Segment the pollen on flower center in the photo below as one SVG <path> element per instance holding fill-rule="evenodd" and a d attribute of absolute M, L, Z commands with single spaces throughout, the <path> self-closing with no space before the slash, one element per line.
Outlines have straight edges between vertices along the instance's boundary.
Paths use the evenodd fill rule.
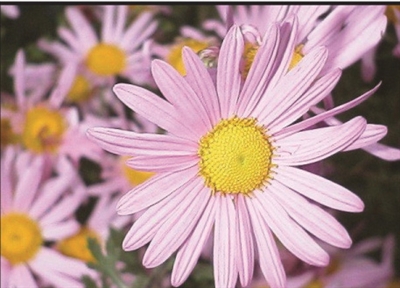
<path fill-rule="evenodd" d="M 56 152 L 61 142 L 63 134 L 66 128 L 66 124 L 64 121 L 63 117 L 59 112 L 51 110 L 43 106 L 32 107 L 27 113 L 22 134 L 22 141 L 26 148 L 38 153 L 49 152 Z"/>
<path fill-rule="evenodd" d="M 97 233 L 90 229 L 86 227 L 82 227 L 77 234 L 62 240 L 57 245 L 58 250 L 65 255 L 82 260 L 86 262 L 95 262 L 95 259 L 88 247 L 87 242 L 88 238 L 93 238 L 100 243 L 101 243 L 100 237 Z"/>
<path fill-rule="evenodd" d="M 176 69 L 182 76 L 186 76 L 186 71 L 184 65 L 182 57 L 182 48 L 185 46 L 189 47 L 196 53 L 210 46 L 208 42 L 195 40 L 195 39 L 188 38 L 183 40 L 182 40 L 177 43 L 171 47 L 170 51 L 166 58 L 166 61 Z"/>
<path fill-rule="evenodd" d="M 288 71 L 289 70 L 293 69 L 302 59 L 305 56 L 302 54 L 302 50 L 304 46 L 304 45 L 301 44 L 296 47 L 291 60 Z"/>
<path fill-rule="evenodd" d="M 205 178 L 205 184 L 215 192 L 228 193 L 234 194 L 239 193 L 248 194 L 264 185 L 269 176 L 271 167 L 271 160 L 273 153 L 273 148 L 266 133 L 266 129 L 262 126 L 257 125 L 257 120 L 253 118 L 246 118 L 242 119 L 235 116 L 229 119 L 223 119 L 209 132 L 200 139 L 198 154 L 200 157 L 199 166 L 200 174 Z"/>
<path fill-rule="evenodd" d="M 77 76 L 76 76 L 71 88 L 67 95 L 67 101 L 75 103 L 83 102 L 87 100 L 91 97 L 91 89 L 89 81 L 83 76 L 79 75 Z"/>
<path fill-rule="evenodd" d="M 1 216 L 1 255 L 7 259 L 10 263 L 15 264 L 26 262 L 35 256 L 43 242 L 42 236 L 39 225 L 27 215 L 20 213 L 9 213 Z"/>
<path fill-rule="evenodd" d="M 130 157 L 121 157 L 121 165 L 122 171 L 125 177 L 128 181 L 128 182 L 134 186 L 136 186 L 144 182 L 154 175 L 154 173 L 145 171 L 142 171 L 136 170 L 126 165 L 126 160 Z"/>
<path fill-rule="evenodd" d="M 110 44 L 100 43 L 92 48 L 88 53 L 86 60 L 86 64 L 89 70 L 94 73 L 100 76 L 111 76 L 116 75 L 122 72 L 126 65 L 126 56 L 124 52 L 118 47 L 114 45 Z"/>

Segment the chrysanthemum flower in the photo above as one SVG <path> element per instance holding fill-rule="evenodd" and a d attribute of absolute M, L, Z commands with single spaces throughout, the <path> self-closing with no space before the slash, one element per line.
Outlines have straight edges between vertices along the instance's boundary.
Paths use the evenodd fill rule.
<path fill-rule="evenodd" d="M 127 78 L 134 83 L 146 83 L 150 75 L 149 69 L 143 59 L 147 59 L 141 51 L 144 41 L 147 40 L 156 29 L 157 24 L 153 19 L 152 13 L 148 12 L 144 12 L 132 23 L 126 28 L 127 22 L 128 6 L 118 6 L 112 5 L 104 7 L 101 22 L 101 33 L 99 38 L 93 27 L 76 7 L 70 7 L 66 8 L 66 16 L 72 30 L 65 27 L 58 28 L 59 35 L 65 44 L 57 42 L 52 42 L 42 39 L 38 43 L 40 48 L 52 54 L 64 64 L 71 62 L 75 62 L 82 67 L 102 83 L 114 84 L 115 77 L 119 75 Z M 87 81 L 93 81 L 90 77 Z"/>
<path fill-rule="evenodd" d="M 34 89 L 30 89 L 34 93 L 29 93 L 26 84 L 30 82 L 25 80 L 27 75 L 25 72 L 25 59 L 23 51 L 19 51 L 16 58 L 15 69 L 14 86 L 15 96 L 14 103 L 10 105 L 2 105 L 1 110 L 2 122 L 9 127 L 9 135 L 18 140 L 10 143 L 11 144 L 19 143 L 23 148 L 28 150 L 34 154 L 45 154 L 50 155 L 52 159 L 56 160 L 60 155 L 66 155 L 70 157 L 77 163 L 80 157 L 85 156 L 89 158 L 95 158 L 96 154 L 101 152 L 99 148 L 86 138 L 85 132 L 88 127 L 85 122 L 80 119 L 76 108 L 72 107 L 65 107 L 62 105 L 64 100 L 73 80 L 74 74 L 74 65 L 67 66 L 63 70 L 56 85 L 51 92 L 48 98 L 46 98 L 47 94 L 40 94 Z M 5 145 L 11 141 L 2 135 Z M 40 88 L 39 91 L 43 92 Z"/>
<path fill-rule="evenodd" d="M 64 158 L 59 163 L 57 177 L 41 180 L 44 172 L 44 163 L 42 155 L 32 159 L 32 155 L 25 152 L 17 155 L 12 146 L 5 150 L 1 160 L 1 287 L 37 287 L 42 286 L 39 281 L 44 281 L 58 287 L 81 287 L 82 285 L 79 280 L 83 275 L 92 273 L 92 271 L 79 261 L 62 255 L 47 245 L 47 243 L 60 240 L 73 234 L 79 229 L 79 225 L 73 217 L 75 210 L 81 202 L 82 195 L 75 190 L 78 177 L 70 163 Z"/>
<path fill-rule="evenodd" d="M 291 70 L 287 72 L 295 45 L 295 27 L 292 22 L 272 25 L 265 35 L 243 85 L 239 68 L 245 44 L 241 30 L 234 24 L 221 45 L 215 84 L 199 57 L 189 48 L 182 49 L 187 74 L 184 78 L 168 64 L 160 60 L 154 60 L 152 64 L 153 77 L 166 100 L 140 87 L 127 84 L 116 84 L 113 92 L 130 108 L 167 131 L 166 135 L 149 134 L 106 128 L 91 128 L 87 134 L 106 150 L 117 154 L 134 156 L 128 163 L 133 168 L 157 173 L 154 177 L 125 194 L 116 208 L 121 216 L 146 210 L 128 232 L 123 243 L 124 250 L 134 250 L 150 242 L 143 260 L 144 267 L 157 267 L 177 251 L 171 278 L 173 286 L 181 285 L 191 272 L 212 229 L 214 236 L 213 264 L 216 287 L 234 287 L 238 276 L 242 285 L 246 286 L 252 278 L 254 263 L 254 252 L 258 251 L 260 268 L 271 287 L 285 287 L 286 279 L 273 234 L 297 257 L 311 265 L 322 266 L 329 264 L 329 255 L 314 241 L 311 234 L 332 245 L 347 249 L 351 244 L 351 239 L 343 226 L 332 216 L 316 205 L 313 201 L 338 210 L 360 213 L 364 207 L 361 199 L 345 188 L 321 177 L 295 167 L 321 160 L 342 150 L 363 138 L 363 133 L 367 126 L 365 119 L 357 116 L 342 125 L 306 130 L 317 122 L 353 107 L 370 96 L 376 88 L 350 102 L 308 119 L 294 123 L 314 105 L 318 103 L 333 89 L 341 74 L 339 69 L 320 75 L 328 56 L 325 47 L 314 48 Z"/>

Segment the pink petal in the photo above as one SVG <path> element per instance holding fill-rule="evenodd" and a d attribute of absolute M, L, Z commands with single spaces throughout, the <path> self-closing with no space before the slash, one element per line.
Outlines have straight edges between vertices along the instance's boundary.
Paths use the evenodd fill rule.
<path fill-rule="evenodd" d="M 96 34 L 94 30 L 86 19 L 82 14 L 77 7 L 68 7 L 66 10 L 66 15 L 68 20 L 74 31 L 78 37 L 81 44 L 84 48 L 86 52 L 88 50 L 92 47 L 98 42 Z"/>
<path fill-rule="evenodd" d="M 236 224 L 237 230 L 237 241 L 238 247 L 237 254 L 237 265 L 240 281 L 242 286 L 247 286 L 251 280 L 253 275 L 254 267 L 254 249 L 252 232 L 252 228 L 248 212 L 248 208 L 242 195 L 238 195 L 236 204 L 237 218 L 236 217 L 237 222 Z"/>
<path fill-rule="evenodd" d="M 166 156 L 183 155 L 193 155 L 197 153 L 197 148 L 194 143 L 184 139 L 164 134 L 156 134 L 136 133 L 136 132 L 110 128 L 95 127 L 88 129 L 87 134 L 92 139 L 100 146 L 110 152 L 121 155 L 162 155 Z"/>
<path fill-rule="evenodd" d="M 179 137 L 192 140 L 196 142 L 198 140 L 198 136 L 192 131 L 190 126 L 186 125 L 174 108 L 171 104 L 153 93 L 143 88 L 128 84 L 118 84 L 114 86 L 113 90 L 119 99 L 132 110 L 158 126 L 166 130 Z"/>
<path fill-rule="evenodd" d="M 276 86 L 268 92 L 268 96 L 261 100 L 258 106 L 254 110 L 253 115 L 258 118 L 261 123 L 265 123 L 269 128 L 269 124 L 277 118 L 296 102 L 307 90 L 319 74 L 326 60 L 328 54 L 327 49 L 323 47 L 319 47 L 308 54 L 292 69 L 284 76 Z"/>
<path fill-rule="evenodd" d="M 269 195 L 268 189 L 263 192 L 255 191 L 254 203 L 264 220 L 286 248 L 303 261 L 311 265 L 320 266 L 326 266 L 329 262 L 329 256 L 306 232 L 291 219 L 280 204 L 273 198 Z"/>
<path fill-rule="evenodd" d="M 187 169 L 198 164 L 199 158 L 197 155 L 189 156 L 150 156 L 136 156 L 127 161 L 127 165 L 137 170 L 142 171 L 147 171 L 159 173 L 162 173 Z"/>
<path fill-rule="evenodd" d="M 358 138 L 355 142 L 345 149 L 342 151 L 349 151 L 357 149 L 366 147 L 366 146 L 375 144 L 375 143 L 383 138 L 387 133 L 387 127 L 382 125 L 368 124 L 367 125 L 365 130 L 362 134 L 359 139 Z"/>
<path fill-rule="evenodd" d="M 153 16 L 150 12 L 142 12 L 135 20 L 127 29 L 119 42 L 119 46 L 127 48 L 126 49 L 131 51 L 135 49 L 142 44 L 143 40 L 149 37 L 154 31 L 157 27 L 157 23 L 151 21 Z"/>
<path fill-rule="evenodd" d="M 301 169 L 290 167 L 280 166 L 274 178 L 281 183 L 299 193 L 317 202 L 334 209 L 350 212 L 360 212 L 364 210 L 364 205 L 361 199 L 347 189 L 322 177 L 316 175 Z"/>
<path fill-rule="evenodd" d="M 238 98 L 241 83 L 240 64 L 240 59 L 241 59 L 244 47 L 244 39 L 238 26 L 234 25 L 228 32 L 222 43 L 218 61 L 217 78 L 217 92 L 220 104 L 221 114 L 221 118 L 229 118 L 234 113 Z"/>
<path fill-rule="evenodd" d="M 192 233 L 188 238 L 182 245 L 177 253 L 171 277 L 171 282 L 173 286 L 180 286 L 187 278 L 195 266 L 205 244 L 209 236 L 215 220 L 216 206 L 216 197 L 210 197 L 209 201 L 203 213 L 194 229 Z"/>
<path fill-rule="evenodd" d="M 320 208 L 316 205 L 309 202 L 301 196 L 277 181 L 273 181 L 267 188 L 272 192 L 271 196 L 275 198 L 284 208 L 292 219 L 293 219 L 312 234 L 331 245 L 342 248 L 349 248 L 352 243 L 351 239 L 346 230 L 334 217 Z"/>
<path fill-rule="evenodd" d="M 13 195 L 14 191 L 13 190 L 13 173 L 14 171 L 13 162 L 15 158 L 15 152 L 14 147 L 10 146 L 4 149 L 1 161 L 1 171 L 0 175 L 1 199 L 1 212 L 6 213 L 12 208 Z"/>
<path fill-rule="evenodd" d="M 20 49 L 17 53 L 15 61 L 15 68 L 14 85 L 14 89 L 16 98 L 17 106 L 21 109 L 22 109 L 26 106 L 25 101 L 26 103 L 25 94 L 25 68 L 26 64 L 25 55 L 22 49 Z"/>
<path fill-rule="evenodd" d="M 67 27 L 59 27 L 57 30 L 58 34 L 62 40 L 68 44 L 76 53 L 84 53 L 84 50 L 83 50 L 78 38 L 77 38 L 71 30 L 66 28 Z"/>
<path fill-rule="evenodd" d="M 181 115 L 187 125 L 196 132 L 199 138 L 200 137 L 212 128 L 211 120 L 200 98 L 202 96 L 196 94 L 185 79 L 170 65 L 163 61 L 157 59 L 152 62 L 152 74 L 157 85 L 163 95 L 174 107 L 179 115 Z"/>
<path fill-rule="evenodd" d="M 79 231 L 80 226 L 78 222 L 74 219 L 70 219 L 70 220 L 42 225 L 41 223 L 42 234 L 45 239 L 51 241 L 55 241 L 60 240 L 73 235 Z"/>
<path fill-rule="evenodd" d="M 392 147 L 387 146 L 379 143 L 375 143 L 370 145 L 362 148 L 365 150 L 375 156 L 387 161 L 396 161 L 400 160 L 400 149 Z"/>
<path fill-rule="evenodd" d="M 185 79 L 195 92 L 197 96 L 202 103 L 210 120 L 212 125 L 214 125 L 221 119 L 220 108 L 217 95 L 216 90 L 209 73 L 205 68 L 198 55 L 194 53 L 191 49 L 187 47 L 183 47 L 182 52 L 186 70 L 186 75 Z"/>
<path fill-rule="evenodd" d="M 257 207 L 254 206 L 253 199 L 249 197 L 246 197 L 245 200 L 247 206 L 253 228 L 253 230 L 258 250 L 259 260 L 261 270 L 270 287 L 273 288 L 277 288 L 286 287 L 286 276 L 281 260 L 280 255 L 272 234 L 268 226 L 261 215 Z"/>
<path fill-rule="evenodd" d="M 21 211 L 28 211 L 33 201 L 37 195 L 38 188 L 41 180 L 44 167 L 44 160 L 41 156 L 37 156 L 28 169 L 25 170 L 23 176 L 22 174 L 20 178 L 15 189 L 13 204 L 13 209 Z"/>
<path fill-rule="evenodd" d="M 183 171 L 158 174 L 154 176 L 145 182 L 137 186 L 122 197 L 117 204 L 117 211 L 119 215 L 126 215 L 138 212 L 154 204 L 167 197 L 174 192 L 183 189 L 181 188 L 197 177 L 198 170 L 197 166 Z"/>
<path fill-rule="evenodd" d="M 11 275 L 10 273 L 9 277 L 8 287 L 28 287 L 30 288 L 39 287 L 34 278 L 31 272 L 26 265 L 22 264 L 14 266 L 11 270 Z M 3 278 L 6 275 L 2 275 Z"/>
<path fill-rule="evenodd" d="M 276 144 L 279 148 L 277 154 L 273 161 L 279 165 L 303 165 L 316 162 L 326 158 L 340 151 L 352 144 L 363 132 L 366 126 L 366 122 L 364 118 L 360 117 L 356 117 L 342 125 L 314 129 L 303 131 L 277 141 Z"/>
<path fill-rule="evenodd" d="M 278 138 L 282 138 L 297 132 L 298 131 L 306 129 L 326 119 L 335 115 L 346 111 L 358 105 L 370 97 L 380 87 L 380 83 L 369 91 L 360 96 L 355 99 L 344 104 L 338 106 L 332 109 L 310 118 L 285 128 L 273 135 Z"/>
<path fill-rule="evenodd" d="M 308 90 L 289 108 L 277 118 L 269 124 L 268 128 L 269 130 L 268 134 L 272 135 L 281 130 L 288 125 L 292 123 L 299 118 L 307 113 L 312 105 L 315 105 L 327 97 L 332 90 L 336 85 L 340 78 L 341 74 L 341 70 L 335 69 L 329 73 L 316 80 Z"/>
<path fill-rule="evenodd" d="M 112 34 L 114 33 L 113 28 L 113 22 L 115 6 L 107 5 L 103 7 L 103 11 L 101 34 L 101 38 L 103 42 L 110 43 L 114 35 Z"/>
<path fill-rule="evenodd" d="M 77 64 L 70 62 L 70 63 L 66 64 L 61 72 L 55 87 L 53 89 L 50 95 L 48 100 L 50 105 L 53 109 L 59 109 L 61 105 L 68 93 L 71 88 L 77 74 Z"/>
<path fill-rule="evenodd" d="M 148 268 L 152 268 L 158 266 L 170 257 L 188 237 L 196 225 L 204 210 L 211 196 L 209 189 L 204 187 L 203 180 L 198 177 L 197 181 L 193 181 L 186 189 L 188 195 L 185 198 L 174 210 L 174 214 L 164 224 L 156 233 L 145 254 L 143 260 L 143 265 Z"/>
<path fill-rule="evenodd" d="M 157 232 L 168 220 L 174 212 L 177 206 L 180 205 L 187 195 L 187 191 L 186 187 L 190 184 L 186 183 L 185 185 L 179 188 L 176 192 L 169 195 L 146 210 L 135 222 L 126 235 L 122 245 L 124 250 L 128 251 L 137 249 L 151 241 Z"/>
<path fill-rule="evenodd" d="M 236 242 L 236 213 L 232 198 L 229 196 L 221 195 L 217 195 L 219 204 L 217 203 L 218 208 L 216 214 L 214 236 L 213 263 L 215 286 L 218 287 L 234 287 L 237 280 L 237 271 L 235 255 L 238 248 Z"/>

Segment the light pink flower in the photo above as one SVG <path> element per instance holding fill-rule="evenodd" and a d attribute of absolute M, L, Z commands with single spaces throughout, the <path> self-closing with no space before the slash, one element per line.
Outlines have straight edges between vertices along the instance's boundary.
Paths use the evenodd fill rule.
<path fill-rule="evenodd" d="M 66 8 L 66 16 L 71 28 L 61 27 L 58 30 L 59 36 L 66 43 L 54 42 L 50 42 L 42 38 L 38 44 L 40 48 L 52 54 L 57 58 L 65 65 L 70 62 L 75 62 L 100 81 L 99 83 L 111 85 L 115 83 L 115 78 L 117 75 L 125 77 L 134 83 L 144 84 L 150 77 L 150 72 L 142 50 L 143 44 L 155 31 L 157 24 L 154 20 L 151 12 L 145 12 L 138 16 L 127 28 L 128 17 L 128 7 L 125 5 L 110 5 L 103 7 L 101 23 L 101 32 L 100 36 L 97 35 L 94 28 L 79 10 L 77 7 L 70 7 Z"/>
<path fill-rule="evenodd" d="M 238 26 L 233 25 L 222 44 L 217 66 L 216 85 L 198 56 L 186 46 L 183 53 L 187 74 L 184 78 L 168 64 L 160 60 L 154 60 L 152 64 L 153 77 L 166 100 L 140 87 L 127 84 L 118 84 L 113 88 L 118 98 L 130 108 L 168 132 L 165 136 L 106 128 L 91 128 L 87 134 L 102 147 L 115 154 L 133 156 L 127 165 L 139 170 L 157 172 L 156 176 L 133 189 L 122 197 L 117 208 L 119 215 L 127 215 L 147 209 L 133 225 L 123 241 L 124 250 L 134 250 L 150 242 L 143 260 L 144 267 L 157 267 L 177 251 L 171 279 L 173 285 L 178 286 L 184 282 L 194 267 L 211 230 L 214 229 L 214 263 L 215 287 L 234 287 L 238 276 L 243 287 L 249 284 L 253 273 L 255 249 L 260 257 L 260 267 L 270 287 L 285 287 L 286 279 L 273 234 L 297 257 L 311 265 L 322 266 L 329 264 L 329 256 L 315 241 L 310 234 L 336 247 L 349 248 L 351 240 L 346 230 L 337 220 L 311 201 L 342 211 L 359 212 L 365 207 L 361 199 L 345 188 L 321 177 L 295 167 L 319 161 L 345 149 L 360 139 L 368 126 L 364 118 L 356 117 L 341 125 L 308 130 L 313 125 L 327 118 L 352 108 L 372 95 L 377 87 L 352 101 L 308 119 L 294 123 L 333 89 L 341 74 L 340 69 L 333 69 L 327 74 L 320 75 L 328 56 L 325 47 L 314 48 L 291 70 L 287 72 L 295 44 L 296 27 L 293 19 L 287 23 L 272 25 L 263 37 L 264 41 L 260 47 L 243 85 L 239 69 L 244 47 L 244 38 Z"/>
<path fill-rule="evenodd" d="M 18 6 L 16 5 L 0 5 L 1 13 L 9 18 L 14 19 L 18 18 L 20 14 L 20 11 Z"/>
<path fill-rule="evenodd" d="M 44 171 L 44 162 L 42 156 L 34 156 L 25 152 L 17 155 L 14 148 L 10 147 L 5 150 L 1 160 L 1 283 L 1 287 L 41 287 L 40 283 L 35 280 L 34 275 L 41 281 L 47 282 L 57 287 L 81 287 L 80 277 L 86 274 L 90 274 L 93 272 L 80 262 L 64 256 L 45 244 L 50 241 L 58 241 L 75 233 L 79 227 L 73 216 L 76 209 L 81 202 L 82 196 L 78 188 L 78 175 L 74 172 L 75 168 L 64 157 L 59 163 L 57 169 L 58 176 L 41 181 Z"/>
<path fill-rule="evenodd" d="M 72 158 L 77 165 L 80 157 L 85 156 L 89 158 L 99 158 L 95 156 L 102 151 L 99 148 L 86 138 L 85 132 L 88 127 L 85 122 L 80 119 L 76 107 L 63 107 L 64 100 L 73 80 L 76 66 L 72 65 L 66 66 L 62 71 L 58 81 L 47 99 L 47 93 L 41 94 L 42 89 L 27 89 L 27 85 L 31 80 L 25 81 L 27 74 L 25 68 L 25 59 L 23 51 L 18 51 L 14 67 L 14 88 L 15 96 L 13 105 L 2 105 L 1 110 L 1 115 L 2 119 L 7 119 L 11 124 L 13 133 L 20 135 L 21 142 L 19 143 L 23 148 L 28 150 L 35 154 L 46 154 L 55 162 L 60 155 L 66 155 Z"/>

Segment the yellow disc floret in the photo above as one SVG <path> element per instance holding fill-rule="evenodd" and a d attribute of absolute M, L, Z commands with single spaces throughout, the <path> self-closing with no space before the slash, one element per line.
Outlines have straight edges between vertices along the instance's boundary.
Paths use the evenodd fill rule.
<path fill-rule="evenodd" d="M 11 123 L 9 119 L 7 118 L 1 118 L 0 122 L 1 124 L 1 128 L 0 132 L 1 136 L 1 142 L 0 140 L 1 146 L 2 148 L 8 145 L 10 145 L 18 143 L 19 138 L 17 134 L 13 131 Z"/>
<path fill-rule="evenodd" d="M 86 58 L 86 64 L 89 70 L 95 74 L 102 76 L 112 76 L 116 75 L 120 73 L 125 69 L 126 65 L 126 56 L 124 52 L 118 47 L 114 45 L 110 44 L 100 43 L 92 48 L 89 52 Z"/>
<path fill-rule="evenodd" d="M 200 139 L 198 154 L 200 157 L 199 166 L 200 174 L 205 180 L 205 184 L 215 192 L 228 193 L 234 194 L 239 193 L 248 194 L 264 185 L 268 179 L 272 165 L 271 160 L 273 153 L 273 148 L 266 133 L 266 129 L 263 126 L 257 125 L 257 120 L 253 118 L 246 118 L 242 119 L 235 116 L 229 119 L 223 119 L 209 132 Z"/>
<path fill-rule="evenodd" d="M 291 60 L 288 71 L 289 70 L 293 69 L 302 59 L 305 56 L 302 54 L 302 50 L 304 46 L 304 45 L 301 44 L 296 47 Z"/>
<path fill-rule="evenodd" d="M 96 232 L 86 227 L 82 227 L 78 233 L 61 241 L 57 245 L 57 249 L 62 253 L 67 256 L 82 260 L 86 262 L 95 262 L 95 259 L 88 247 L 88 242 L 87 242 L 89 238 L 93 238 L 101 244 L 101 239 Z"/>
<path fill-rule="evenodd" d="M 57 111 L 55 111 L 43 106 L 37 106 L 32 108 L 27 112 L 24 126 L 22 134 L 22 141 L 25 147 L 37 153 L 50 152 L 56 152 L 61 142 L 66 126 L 63 116 Z"/>
<path fill-rule="evenodd" d="M 41 231 L 38 223 L 25 214 L 21 213 L 9 213 L 1 216 L 1 255 L 7 259 L 12 264 L 17 264 L 27 262 L 35 256 L 43 242 Z"/>
<path fill-rule="evenodd" d="M 241 74 L 243 79 L 246 79 L 252 64 L 254 60 L 256 54 L 259 48 L 259 46 L 255 44 L 248 42 L 246 42 L 245 45 L 243 55 L 243 64 Z"/>
<path fill-rule="evenodd" d="M 188 39 L 179 40 L 176 44 L 172 46 L 169 53 L 166 58 L 166 61 L 178 71 L 182 76 L 186 76 L 186 71 L 184 65 L 182 57 L 182 48 L 185 46 L 189 47 L 196 53 L 210 46 L 209 42 L 194 40 L 196 39 L 186 38 Z"/>
<path fill-rule="evenodd" d="M 75 79 L 70 90 L 67 95 L 66 100 L 70 102 L 76 103 L 83 102 L 89 99 L 90 98 L 92 93 L 91 86 L 89 82 L 84 76 L 78 75 Z"/>
<path fill-rule="evenodd" d="M 122 171 L 124 175 L 128 182 L 134 186 L 136 186 L 144 182 L 154 175 L 154 172 L 140 171 L 132 168 L 126 165 L 126 160 L 130 157 L 121 157 L 121 165 Z"/>

